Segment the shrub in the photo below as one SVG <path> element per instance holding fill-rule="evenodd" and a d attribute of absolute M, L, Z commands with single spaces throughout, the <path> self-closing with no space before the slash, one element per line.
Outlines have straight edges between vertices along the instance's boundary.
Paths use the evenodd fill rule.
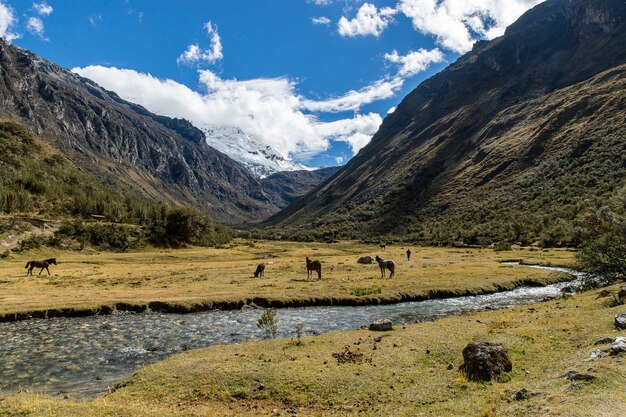
<path fill-rule="evenodd" d="M 257 323 L 257 327 L 264 331 L 266 338 L 275 338 L 277 333 L 276 312 L 275 308 L 267 308 L 263 313 Z"/>

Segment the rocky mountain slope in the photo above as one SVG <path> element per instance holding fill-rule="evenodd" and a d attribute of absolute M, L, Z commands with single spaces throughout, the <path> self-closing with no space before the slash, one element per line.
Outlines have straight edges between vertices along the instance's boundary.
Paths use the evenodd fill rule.
<path fill-rule="evenodd" d="M 528 241 L 539 239 L 562 241 L 572 238 L 575 227 L 585 212 L 606 204 L 623 204 L 625 171 L 626 94 L 626 3 L 620 0 L 550 0 L 529 11 L 508 29 L 505 35 L 489 42 L 481 42 L 445 70 L 421 84 L 403 100 L 394 113 L 388 116 L 371 142 L 337 174 L 314 191 L 271 219 L 267 224 L 289 229 L 296 235 L 313 226 L 320 236 L 341 237 L 386 236 L 438 243 L 478 243 L 495 240 Z"/>
<path fill-rule="evenodd" d="M 185 120 L 158 116 L 137 105 L 123 100 L 113 92 L 107 91 L 91 81 L 81 77 L 32 53 L 0 40 L 0 118 L 16 121 L 63 152 L 83 170 L 111 189 L 144 195 L 156 201 L 196 206 L 213 216 L 216 220 L 228 223 L 263 219 L 287 204 L 280 196 L 266 192 L 257 178 L 238 162 L 207 145 L 205 134 Z"/>

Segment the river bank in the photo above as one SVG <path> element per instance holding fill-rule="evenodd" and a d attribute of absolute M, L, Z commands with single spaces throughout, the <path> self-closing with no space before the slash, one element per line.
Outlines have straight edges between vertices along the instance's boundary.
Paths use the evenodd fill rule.
<path fill-rule="evenodd" d="M 0 321 L 12 321 L 32 318 L 81 317 L 125 311 L 136 312 L 191 313 L 201 311 L 239 309 L 247 305 L 279 308 L 313 306 L 385 304 L 491 293 L 510 290 L 523 285 L 545 285 L 556 282 L 564 277 L 537 270 L 516 271 L 500 262 L 509 259 L 518 259 L 530 264 L 571 266 L 575 263 L 573 253 L 566 250 L 547 251 L 520 249 L 504 252 L 495 252 L 490 249 L 415 248 L 410 262 L 406 259 L 405 248 L 389 246 L 382 252 L 379 247 L 351 243 L 317 244 L 286 242 L 259 242 L 237 241 L 231 247 L 218 249 L 194 248 L 179 250 L 148 250 L 140 252 L 120 253 L 85 251 L 81 253 L 46 249 L 0 260 Z M 398 271 L 393 279 L 381 279 L 378 265 L 360 265 L 355 262 L 361 256 L 376 254 L 395 260 Z M 45 258 L 56 256 L 60 264 L 52 267 L 52 275 L 26 276 L 22 265 L 31 259 Z M 307 281 L 304 256 L 317 257 L 322 263 L 322 280 Z M 264 278 L 253 278 L 252 273 L 260 262 L 267 263 Z"/>
<path fill-rule="evenodd" d="M 599 359 L 589 361 L 590 353 L 596 349 L 607 350 L 607 345 L 593 345 L 600 338 L 624 335 L 613 327 L 613 315 L 625 311 L 624 306 L 610 307 L 610 298 L 598 298 L 598 291 L 591 291 L 549 302 L 494 311 L 483 311 L 416 324 L 397 325 L 392 332 L 375 333 L 364 330 L 328 333 L 324 335 L 246 343 L 188 351 L 136 372 L 132 378 L 119 385 L 107 396 L 88 401 L 62 400 L 30 394 L 6 395 L 0 402 L 0 414 L 13 415 L 51 416 L 74 415 L 79 416 L 262 415 L 356 415 L 511 416 L 548 415 L 553 416 L 624 415 L 623 387 L 626 382 L 626 357 L 605 355 Z M 461 351 L 469 341 L 499 342 L 508 346 L 514 369 L 502 382 L 482 383 L 468 382 L 457 369 L 462 362 Z M 574 385 L 561 377 L 572 369 L 592 374 L 595 379 Z M 535 394 L 524 400 L 513 400 L 514 394 L 524 388 Z"/>

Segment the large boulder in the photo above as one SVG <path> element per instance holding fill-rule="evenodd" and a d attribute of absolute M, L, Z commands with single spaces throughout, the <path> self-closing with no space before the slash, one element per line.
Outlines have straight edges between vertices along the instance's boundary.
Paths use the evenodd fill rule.
<path fill-rule="evenodd" d="M 373 258 L 370 256 L 363 256 L 365 257 L 360 257 L 357 261 L 357 263 L 362 264 L 372 264 L 373 262 Z"/>
<path fill-rule="evenodd" d="M 615 326 L 617 329 L 624 330 L 626 329 L 626 313 L 620 313 L 615 316 Z"/>
<path fill-rule="evenodd" d="M 463 351 L 464 364 L 460 366 L 470 380 L 479 380 L 488 381 L 494 378 L 512 370 L 512 364 L 508 354 L 507 348 L 503 345 L 498 343 L 480 342 L 472 342 L 465 347 Z"/>

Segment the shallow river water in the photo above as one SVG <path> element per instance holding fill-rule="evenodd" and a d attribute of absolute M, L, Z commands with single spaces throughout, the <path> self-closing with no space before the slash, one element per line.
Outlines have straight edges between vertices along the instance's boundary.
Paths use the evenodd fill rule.
<path fill-rule="evenodd" d="M 263 335 L 255 325 L 263 310 L 244 309 L 228 311 L 212 311 L 185 315 L 152 313 L 131 314 L 127 313 L 77 318 L 34 319 L 9 323 L 0 323 L 0 390 L 11 392 L 25 390 L 55 394 L 67 394 L 72 397 L 83 398 L 107 392 L 116 382 L 130 376 L 138 368 L 161 360 L 177 352 L 214 345 L 235 343 L 260 339 Z M 293 337 L 297 323 L 302 323 L 305 334 L 318 334 L 332 331 L 353 329 L 364 326 L 377 319 L 390 319 L 395 323 L 408 323 L 430 320 L 444 316 L 491 308 L 495 309 L 536 302 L 560 296 L 562 288 L 572 283 L 565 282 L 544 287 L 523 287 L 510 291 L 493 294 L 374 306 L 289 308 L 277 310 L 278 337 Z M 580 279 L 581 273 L 563 268 L 537 267 L 550 270 L 570 273 Z"/>

